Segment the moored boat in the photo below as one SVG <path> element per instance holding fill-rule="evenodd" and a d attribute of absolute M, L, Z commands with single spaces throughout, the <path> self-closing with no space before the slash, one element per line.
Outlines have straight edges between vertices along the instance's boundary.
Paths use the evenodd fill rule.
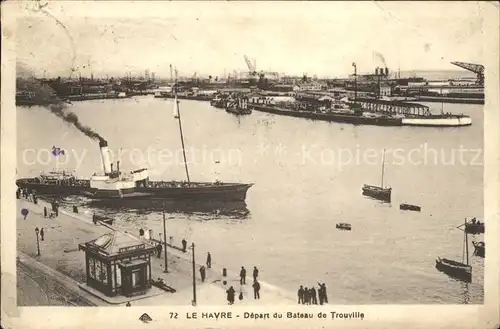
<path fill-rule="evenodd" d="M 420 206 L 409 204 L 404 203 L 400 204 L 400 209 L 403 210 L 417 211 L 419 212 L 421 211 L 421 207 Z"/>
<path fill-rule="evenodd" d="M 475 248 L 474 255 L 484 258 L 485 256 L 485 242 L 476 242 L 472 241 L 473 245 Z"/>
<path fill-rule="evenodd" d="M 384 188 L 384 176 L 385 154 L 385 150 L 384 148 L 384 152 L 382 164 L 381 185 L 382 186 L 376 186 L 372 185 L 364 184 L 362 188 L 362 194 L 381 201 L 387 202 L 391 203 L 391 198 L 392 188 Z"/>
<path fill-rule="evenodd" d="M 470 265 L 455 261 L 444 258 L 437 257 L 436 262 L 436 269 L 454 278 L 470 283 L 472 280 L 472 268 Z"/>
<path fill-rule="evenodd" d="M 435 266 L 437 270 L 441 271 L 449 276 L 462 281 L 468 282 L 472 282 L 472 268 L 469 264 L 468 241 L 468 235 L 464 229 L 464 252 L 462 256 L 462 262 L 455 261 L 450 259 L 437 257 Z"/>
<path fill-rule="evenodd" d="M 351 228 L 351 224 L 345 223 L 337 223 L 336 226 L 337 229 L 344 230 L 349 230 L 350 232 Z"/>
<path fill-rule="evenodd" d="M 481 222 L 474 217 L 470 220 L 465 222 L 466 223 L 462 225 L 465 227 L 465 232 L 469 234 L 481 234 L 485 232 L 485 227 L 484 222 Z"/>

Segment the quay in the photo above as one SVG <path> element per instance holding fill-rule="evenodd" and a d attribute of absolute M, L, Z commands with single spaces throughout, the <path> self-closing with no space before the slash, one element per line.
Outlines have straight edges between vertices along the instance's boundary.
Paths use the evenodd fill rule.
<path fill-rule="evenodd" d="M 427 96 L 416 96 L 418 101 L 427 102 L 451 103 L 460 104 L 480 104 L 484 106 L 485 102 L 484 98 L 469 98 L 453 97 L 449 97 Z"/>
<path fill-rule="evenodd" d="M 116 228 L 103 224 L 94 224 L 91 218 L 61 210 L 58 217 L 48 218 L 43 217 L 43 206 L 50 208 L 49 204 L 39 199 L 37 205 L 20 198 L 17 202 L 18 209 L 28 209 L 29 213 L 25 220 L 19 211 L 17 218 L 17 267 L 19 282 L 32 282 L 19 289 L 18 305 L 33 305 L 32 300 L 35 299 L 40 303 L 51 305 L 93 306 L 124 305 L 129 301 L 132 306 L 141 305 L 191 305 L 193 290 L 192 265 L 192 255 L 189 249 L 184 253 L 180 247 L 167 245 L 168 261 L 168 273 L 164 273 L 164 253 L 158 258 L 156 252 L 151 257 L 151 278 L 155 280 L 160 278 L 169 286 L 175 289 L 176 293 L 170 293 L 153 286 L 144 294 L 130 297 L 121 295 L 110 297 L 88 286 L 84 253 L 79 250 L 79 245 L 108 233 L 119 232 Z M 200 266 L 204 264 L 207 251 L 196 250 L 196 285 L 197 305 L 227 305 L 226 291 L 231 285 L 239 294 L 239 269 L 227 270 L 227 277 L 222 277 L 222 268 L 216 254 L 211 256 L 215 261 L 210 269 L 206 268 L 206 280 L 202 284 L 199 272 Z M 247 284 L 240 287 L 245 299 L 241 301 L 236 297 L 235 305 L 284 304 L 292 304 L 296 303 L 294 294 L 260 280 L 261 288 L 261 300 L 254 300 L 250 273 L 247 277 Z M 44 229 L 44 241 L 39 240 L 40 256 L 37 252 L 37 237 L 35 233 L 35 227 Z M 124 231 L 119 234 L 141 241 L 138 235 Z M 243 259 L 241 264 L 249 269 L 255 264 L 245 264 Z M 157 240 L 148 240 L 144 242 L 156 244 Z M 221 282 L 227 280 L 226 286 Z"/>

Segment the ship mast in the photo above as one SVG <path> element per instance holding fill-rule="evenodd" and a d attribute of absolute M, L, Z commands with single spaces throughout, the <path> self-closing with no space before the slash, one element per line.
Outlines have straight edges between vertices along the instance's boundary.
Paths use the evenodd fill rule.
<path fill-rule="evenodd" d="M 173 87 L 174 95 L 174 104 L 176 111 L 176 118 L 178 119 L 180 132 L 181 142 L 183 153 L 184 162 L 187 180 L 189 184 L 190 183 L 190 179 L 188 169 L 186 157 L 184 140 L 183 135 L 183 134 L 180 111 L 179 102 L 177 98 L 177 93 L 176 89 L 177 83 L 177 69 L 175 69 L 175 82 Z"/>
<path fill-rule="evenodd" d="M 468 236 L 466 228 L 466 226 L 463 231 L 464 231 L 464 244 L 466 261 L 466 265 L 469 265 L 469 261 L 468 244 Z M 467 220 L 465 219 L 464 225 L 468 224 L 467 223 Z"/>
<path fill-rule="evenodd" d="M 385 187 L 384 186 L 383 182 L 384 180 L 384 175 L 385 159 L 385 150 L 384 148 L 383 158 L 382 167 L 381 182 L 381 188 Z"/>
<path fill-rule="evenodd" d="M 355 63 L 353 61 L 352 65 L 354 68 L 354 102 L 356 102 L 357 96 L 357 68 Z"/>

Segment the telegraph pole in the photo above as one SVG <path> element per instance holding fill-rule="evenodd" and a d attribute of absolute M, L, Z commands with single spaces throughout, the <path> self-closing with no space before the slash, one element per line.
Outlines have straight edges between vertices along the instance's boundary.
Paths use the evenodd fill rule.
<path fill-rule="evenodd" d="M 164 269 L 164 273 L 168 273 L 168 269 L 167 254 L 167 249 L 166 230 L 166 226 L 165 209 L 165 205 L 163 202 L 163 223 L 164 241 L 164 264 L 165 268 Z"/>

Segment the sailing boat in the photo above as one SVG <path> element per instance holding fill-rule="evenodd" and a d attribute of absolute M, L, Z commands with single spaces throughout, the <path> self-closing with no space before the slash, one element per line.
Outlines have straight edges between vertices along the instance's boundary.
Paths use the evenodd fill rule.
<path fill-rule="evenodd" d="M 384 188 L 384 182 L 385 152 L 385 148 L 384 151 L 382 164 L 381 183 L 381 186 L 376 186 L 365 184 L 363 185 L 362 189 L 363 193 L 361 194 L 386 202 L 391 202 L 391 194 L 392 188 Z"/>
<path fill-rule="evenodd" d="M 466 257 L 465 258 L 466 263 L 464 265 L 464 259 L 460 262 L 438 257 L 436 260 L 436 269 L 454 278 L 470 283 L 472 280 L 472 268 L 469 264 L 468 243 L 468 235 L 464 229 L 464 250 L 462 258 Z"/>

